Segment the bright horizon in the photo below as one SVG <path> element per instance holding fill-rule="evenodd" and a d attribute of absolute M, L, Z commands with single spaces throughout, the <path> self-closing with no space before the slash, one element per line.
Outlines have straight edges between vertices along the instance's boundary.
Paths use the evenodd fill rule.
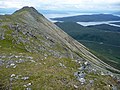
<path fill-rule="evenodd" d="M 45 1 L 41 0 L 31 0 L 33 1 L 29 0 L 0 0 L 0 9 L 19 9 L 23 7 L 24 6 L 31 6 L 37 8 L 35 9 L 46 10 L 50 10 L 63 11 L 61 10 L 66 11 L 87 11 L 85 12 L 94 11 L 98 12 L 105 11 L 120 11 L 119 9 L 120 7 L 120 0 L 65 0 L 67 1 L 63 0 L 43 0 Z"/>
<path fill-rule="evenodd" d="M 41 0 L 31 0 L 33 1 L 29 0 L 0 0 L 0 13 L 6 14 L 11 13 L 12 13 L 17 10 L 25 6 L 30 6 L 34 7 L 40 12 L 44 14 L 50 14 L 48 13 L 55 14 L 61 14 L 61 15 L 69 12 L 78 13 L 105 13 L 120 12 L 120 0 L 65 0 L 67 1 L 63 0 L 43 0 L 45 1 Z"/>

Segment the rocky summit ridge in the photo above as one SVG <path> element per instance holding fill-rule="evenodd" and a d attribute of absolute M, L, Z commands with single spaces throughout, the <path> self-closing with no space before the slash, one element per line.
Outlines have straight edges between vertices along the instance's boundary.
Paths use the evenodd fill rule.
<path fill-rule="evenodd" d="M 22 89 L 29 90 L 46 90 L 63 90 L 68 89 L 72 90 L 76 89 L 81 90 L 115 90 L 120 88 L 119 85 L 119 75 L 120 71 L 116 69 L 105 63 L 90 52 L 89 49 L 84 46 L 75 40 L 54 24 L 48 20 L 34 8 L 32 7 L 28 7 L 26 6 L 12 14 L 13 15 L 1 15 L 0 18 L 0 82 L 0 89 L 2 90 L 6 89 L 11 90 L 24 90 Z"/>

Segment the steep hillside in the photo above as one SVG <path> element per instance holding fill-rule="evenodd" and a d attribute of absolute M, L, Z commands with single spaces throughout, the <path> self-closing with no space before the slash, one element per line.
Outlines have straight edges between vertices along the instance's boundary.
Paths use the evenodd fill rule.
<path fill-rule="evenodd" d="M 98 25 L 89 26 L 85 27 L 78 24 L 74 22 L 56 22 L 55 24 L 58 26 L 71 36 L 75 39 L 80 42 L 86 46 L 90 49 L 91 49 L 93 53 L 98 55 L 103 61 L 120 70 L 120 51 L 119 53 L 120 49 L 120 34 L 119 32 L 120 28 L 118 27 L 107 25 L 106 24 Z M 94 51 L 95 51 L 94 53 L 93 51 Z"/>
<path fill-rule="evenodd" d="M 110 90 L 113 88 L 119 88 L 119 75 L 120 71 L 103 62 L 98 58 L 88 51 L 90 50 L 72 38 L 51 22 L 46 19 L 43 15 L 39 13 L 32 7 L 23 7 L 23 8 L 17 11 L 11 15 L 0 16 L 0 82 L 0 89 L 3 90 L 25 90 L 23 89 L 30 90 L 63 90 L 67 90 L 67 89 L 71 90 L 75 89 L 84 90 L 100 90 L 98 89 L 105 90 Z M 112 73 L 112 72 L 116 72 L 117 73 Z"/>

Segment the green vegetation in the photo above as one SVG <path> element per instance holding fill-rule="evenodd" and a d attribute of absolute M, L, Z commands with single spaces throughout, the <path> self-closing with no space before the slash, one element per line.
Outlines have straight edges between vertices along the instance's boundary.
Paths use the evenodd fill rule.
<path fill-rule="evenodd" d="M 118 69 L 120 69 L 120 55 L 119 57 L 120 54 L 119 49 L 120 51 L 120 47 L 111 46 L 104 44 L 102 44 L 94 42 L 88 42 L 83 40 L 79 40 L 79 42 L 80 42 L 91 50 L 91 52 L 97 56 L 106 63 L 107 63 L 112 66 Z"/>
<path fill-rule="evenodd" d="M 2 66 L 0 66 L 1 70 L 0 68 L 0 89 L 3 90 L 9 88 L 7 89 L 18 90 L 25 89 L 24 85 L 29 84 L 27 83 L 32 83 L 32 86 L 29 87 L 33 89 L 33 90 L 40 89 L 42 90 L 47 89 L 47 90 L 50 89 L 59 90 L 60 88 L 65 89 L 71 87 L 71 90 L 74 89 L 74 85 L 73 87 L 74 82 L 80 83 L 75 79 L 74 74 L 75 71 L 76 73 L 77 68 L 75 64 L 76 64 L 75 62 L 68 58 L 62 58 L 60 59 L 53 56 L 50 56 L 46 58 L 48 59 L 44 59 L 43 55 L 40 55 L 43 53 L 31 53 L 27 51 L 26 52 L 25 46 L 22 42 L 18 44 L 16 42 L 18 41 L 16 41 L 18 37 L 14 38 L 12 36 L 12 32 L 13 34 L 14 30 L 10 30 L 7 25 L 6 25 L 1 28 L 4 28 L 5 32 L 4 31 L 5 37 L 5 39 L 4 40 L 0 40 L 0 55 L 3 56 L 5 55 L 5 60 L 9 61 L 8 58 L 13 55 L 17 56 L 21 56 L 21 54 L 23 58 L 21 58 L 25 61 L 27 56 L 33 57 L 33 60 L 36 62 L 31 62 L 29 59 L 28 61 L 23 63 L 17 64 L 16 68 L 10 67 L 11 68 L 6 68 L 6 65 Z M 63 50 L 61 46 L 58 43 L 54 49 L 58 51 L 62 51 Z M 13 79 L 10 85 L 10 78 L 12 74 L 16 74 L 14 75 L 19 76 L 18 79 L 13 78 Z M 34 40 L 34 43 L 44 44 L 45 43 L 41 43 L 33 38 L 31 38 L 31 41 Z M 22 80 L 20 79 L 24 76 L 29 76 L 29 79 L 27 80 Z M 20 58 L 16 58 L 14 57 L 10 59 L 17 61 L 20 60 Z M 63 63 L 67 68 L 64 68 L 59 65 L 59 63 Z M 43 37 L 39 36 L 39 39 L 43 40 L 47 42 Z M 27 38 L 26 36 L 22 34 L 23 38 Z M 18 32 L 19 35 L 21 35 L 21 32 Z M 31 44 L 32 47 L 32 42 L 30 42 Z"/>
<path fill-rule="evenodd" d="M 119 65 L 120 65 L 120 38 L 119 40 L 120 36 L 120 33 L 116 31 L 116 29 L 117 28 L 117 30 L 120 29 L 120 28 L 116 27 L 108 25 L 97 25 L 93 26 L 85 27 L 73 22 L 64 22 L 62 23 L 58 22 L 54 24 L 58 25 L 58 26 L 63 30 L 75 39 L 79 41 L 79 42 L 83 44 L 90 49 L 94 51 L 93 53 L 103 60 L 105 62 L 118 69 L 120 69 Z"/>
<path fill-rule="evenodd" d="M 35 60 L 39 60 L 34 63 L 30 62 L 31 61 L 17 65 L 18 66 L 14 69 L 15 68 L 11 68 L 1 67 L 0 72 L 1 73 L 3 74 L 0 74 L 0 80 L 2 80 L 2 82 L 6 82 L 1 84 L 5 85 L 9 85 L 7 86 L 2 86 L 5 87 L 10 87 L 8 82 L 11 75 L 13 74 L 18 75 L 22 75 L 18 78 L 20 79 L 14 80 L 12 82 L 12 86 L 11 86 L 13 90 L 18 90 L 25 89 L 24 85 L 28 83 L 32 83 L 32 86 L 30 86 L 33 90 L 40 89 L 46 89 L 44 88 L 48 89 L 51 88 L 53 89 L 54 87 L 54 90 L 59 89 L 61 88 L 66 89 L 69 87 L 71 87 L 71 90 L 74 88 L 72 84 L 73 80 L 74 80 L 75 83 L 76 81 L 73 75 L 73 72 L 75 72 L 76 68 L 74 68 L 75 62 L 71 62 L 71 60 L 66 59 L 62 59 L 60 60 L 56 58 L 52 57 L 48 57 L 47 59 L 43 61 L 40 59 L 38 58 L 41 58 L 41 56 L 37 54 L 31 54 L 29 55 L 33 56 L 34 61 Z M 65 63 L 65 64 L 68 68 L 65 69 L 65 68 L 59 66 L 59 63 Z M 22 76 L 27 76 L 31 77 L 27 80 L 21 80 L 20 78 L 24 77 Z M 28 56 L 29 54 L 26 53 L 24 54 Z M 69 85 L 70 81 L 71 83 L 71 85 Z M 70 64 L 68 64 L 69 62 L 70 61 Z M 67 60 L 67 62 L 66 64 L 66 60 Z M 68 83 L 68 86 L 65 85 L 67 85 Z M 65 78 L 65 82 L 64 80 Z M 72 68 L 74 69 L 71 69 Z"/>

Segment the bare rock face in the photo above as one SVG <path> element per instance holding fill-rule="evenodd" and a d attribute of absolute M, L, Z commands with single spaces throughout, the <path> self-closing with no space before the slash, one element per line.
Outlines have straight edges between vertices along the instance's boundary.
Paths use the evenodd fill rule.
<path fill-rule="evenodd" d="M 18 89 L 18 87 L 22 90 L 32 90 L 32 88 L 36 90 L 43 89 L 49 90 L 50 89 L 58 90 L 61 88 L 65 90 L 70 88 L 73 89 L 75 88 L 80 90 L 84 90 L 89 87 L 92 90 L 97 88 L 99 89 L 102 87 L 103 90 L 110 90 L 113 88 L 117 88 L 116 83 L 117 74 L 110 72 L 114 71 L 119 73 L 120 71 L 110 66 L 102 61 L 90 52 L 89 53 L 89 49 L 72 38 L 62 30 L 55 25 L 51 22 L 49 21 L 41 14 L 35 9 L 32 7 L 23 7 L 23 8 L 17 11 L 11 15 L 5 16 L 1 16 L 0 19 L 2 21 L 0 25 L 0 68 L 4 69 L 0 71 L 0 84 L 0 88 L 5 89 L 3 88 L 12 89 Z M 114 84 L 112 85 L 116 87 L 109 87 L 108 88 L 109 84 Z M 101 72 L 106 73 L 103 75 L 101 75 Z M 7 79 L 3 78 L 5 74 Z M 9 75 L 6 73 L 10 71 Z M 5 84 L 4 86 L 4 82 L 6 82 Z"/>

